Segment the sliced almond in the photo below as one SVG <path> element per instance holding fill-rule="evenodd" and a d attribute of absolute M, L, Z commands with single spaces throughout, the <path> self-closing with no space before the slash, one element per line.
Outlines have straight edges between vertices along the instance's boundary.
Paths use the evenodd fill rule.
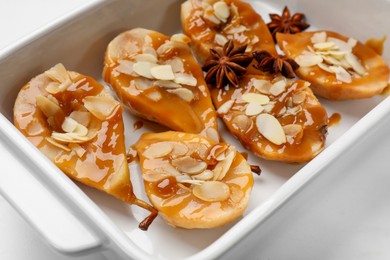
<path fill-rule="evenodd" d="M 45 139 L 51 144 L 65 151 L 69 152 L 72 150 L 69 147 L 57 142 L 57 141 L 50 137 L 46 137 Z"/>
<path fill-rule="evenodd" d="M 209 127 L 211 128 L 207 128 L 206 133 L 206 137 L 214 141 L 219 142 L 219 136 L 218 132 L 215 128 Z"/>
<path fill-rule="evenodd" d="M 296 136 L 299 141 L 302 137 L 303 133 L 303 128 L 301 125 L 295 124 L 291 124 L 283 126 L 283 129 L 285 133 L 287 141 L 290 143 L 293 143 L 294 141 L 294 139 Z"/>
<path fill-rule="evenodd" d="M 357 40 L 353 38 L 349 38 L 347 42 L 348 45 L 352 48 L 354 48 L 356 46 L 357 42 Z"/>
<path fill-rule="evenodd" d="M 54 103 L 59 106 L 60 105 L 59 102 L 53 95 L 49 94 L 47 95 L 49 96 L 46 96 L 48 99 Z"/>
<path fill-rule="evenodd" d="M 180 174 L 182 175 L 175 176 L 177 182 L 181 183 L 186 182 L 190 180 L 192 180 L 192 179 L 189 175 L 185 174 Z"/>
<path fill-rule="evenodd" d="M 156 52 L 157 52 L 158 55 L 163 56 L 169 54 L 174 48 L 173 42 L 171 41 L 166 41 L 166 42 L 159 46 Z"/>
<path fill-rule="evenodd" d="M 309 67 L 314 66 L 322 62 L 323 60 L 324 59 L 320 56 L 315 54 L 311 54 L 307 53 L 296 57 L 295 60 L 301 67 Z"/>
<path fill-rule="evenodd" d="M 217 43 L 220 46 L 224 46 L 228 40 L 226 37 L 221 34 L 218 34 L 218 32 L 215 36 L 214 40 L 216 44 Z"/>
<path fill-rule="evenodd" d="M 339 66 L 332 66 L 328 67 L 336 74 L 336 79 L 341 81 L 342 82 L 346 83 L 350 83 L 352 82 L 352 78 L 351 76 L 343 67 Z"/>
<path fill-rule="evenodd" d="M 143 53 L 142 54 L 138 54 L 133 57 L 133 59 L 137 62 L 144 62 L 157 63 L 157 57 L 151 54 Z"/>
<path fill-rule="evenodd" d="M 93 138 L 91 137 L 84 136 L 74 133 L 61 133 L 53 132 L 51 136 L 51 137 L 57 141 L 63 142 L 66 143 L 83 143 L 91 140 Z"/>
<path fill-rule="evenodd" d="M 119 106 L 120 106 L 119 102 L 112 98 L 113 97 L 105 96 L 88 96 L 83 99 L 84 107 L 93 115 L 100 120 L 103 121 L 110 117 L 114 112 L 117 108 Z"/>
<path fill-rule="evenodd" d="M 281 80 L 272 84 L 272 87 L 270 89 L 270 93 L 275 96 L 277 96 L 285 92 L 287 84 L 285 80 Z"/>
<path fill-rule="evenodd" d="M 318 32 L 320 33 L 315 33 L 311 38 L 311 42 L 315 44 L 316 43 L 321 43 L 326 42 L 327 38 L 327 36 L 326 32 Z"/>
<path fill-rule="evenodd" d="M 321 69 L 328 72 L 333 73 L 333 72 L 329 67 L 329 66 L 324 63 L 320 63 L 318 64 L 317 64 Z"/>
<path fill-rule="evenodd" d="M 57 64 L 45 72 L 44 74 L 54 81 L 61 83 L 68 82 L 66 81 L 70 80 L 70 77 L 66 69 L 63 64 L 59 63 L 60 64 Z"/>
<path fill-rule="evenodd" d="M 68 116 L 73 119 L 79 123 L 86 127 L 88 127 L 91 121 L 91 114 L 87 111 L 74 111 Z"/>
<path fill-rule="evenodd" d="M 175 73 L 175 77 L 174 81 L 179 84 L 182 84 L 190 86 L 196 86 L 197 84 L 197 79 L 191 75 L 190 74 L 180 73 Z"/>
<path fill-rule="evenodd" d="M 280 145 L 286 142 L 286 136 L 282 127 L 278 120 L 273 116 L 269 114 L 261 114 L 257 116 L 256 121 L 256 125 L 259 132 L 267 139 L 271 142 L 277 145 Z"/>
<path fill-rule="evenodd" d="M 133 69 L 134 63 L 132 61 L 124 60 L 119 60 L 119 64 L 115 69 L 117 72 L 128 75 L 134 75 L 134 71 Z"/>
<path fill-rule="evenodd" d="M 184 71 L 184 65 L 182 59 L 178 57 L 174 57 L 174 58 L 167 60 L 164 63 L 171 66 L 174 73 L 183 73 Z"/>
<path fill-rule="evenodd" d="M 232 126 L 235 128 L 240 130 L 240 131 L 245 133 L 252 125 L 252 120 L 248 117 L 245 115 L 238 115 L 232 119 Z"/>
<path fill-rule="evenodd" d="M 72 81 L 70 79 L 62 83 L 53 82 L 49 83 L 45 89 L 48 93 L 52 94 L 56 94 L 64 91 L 70 86 L 72 85 Z"/>
<path fill-rule="evenodd" d="M 267 80 L 254 79 L 252 80 L 254 88 L 260 92 L 264 94 L 269 94 L 270 92 L 270 88 L 272 87 L 272 83 L 271 82 Z"/>
<path fill-rule="evenodd" d="M 353 70 L 357 72 L 360 75 L 364 75 L 366 72 L 365 68 L 363 67 L 356 56 L 352 53 L 347 53 L 345 56 L 345 58 L 350 65 L 352 66 Z"/>
<path fill-rule="evenodd" d="M 222 161 L 218 162 L 213 171 L 214 172 L 214 176 L 213 180 L 221 180 L 225 177 L 229 170 L 235 157 L 236 153 L 236 151 L 235 150 L 231 150 L 226 156 L 226 159 Z"/>
<path fill-rule="evenodd" d="M 160 80 L 156 80 L 158 81 L 153 81 L 153 86 L 157 86 L 159 87 L 172 89 L 175 88 L 181 88 L 181 85 L 176 83 L 172 81 Z"/>
<path fill-rule="evenodd" d="M 245 113 L 248 116 L 255 116 L 259 114 L 264 111 L 264 107 L 258 103 L 252 102 L 248 104 L 246 108 Z"/>
<path fill-rule="evenodd" d="M 88 129 L 86 127 L 79 123 L 78 122 L 76 127 L 73 131 L 73 133 L 79 134 L 79 135 L 83 136 L 87 136 L 88 134 Z"/>
<path fill-rule="evenodd" d="M 143 153 L 142 155 L 149 159 L 156 158 L 160 158 L 165 156 L 171 153 L 173 149 L 173 145 L 171 143 L 167 142 L 158 142 L 160 143 L 155 143 L 150 145 Z"/>
<path fill-rule="evenodd" d="M 329 42 L 333 42 L 340 52 L 341 51 L 348 52 L 352 52 L 352 47 L 346 42 L 337 38 L 331 37 L 330 37 L 326 40 Z"/>
<path fill-rule="evenodd" d="M 191 38 L 190 38 L 184 34 L 180 33 L 178 34 L 176 34 L 172 35 L 170 40 L 175 42 L 179 42 L 183 43 L 188 44 L 191 42 Z"/>
<path fill-rule="evenodd" d="M 147 78 L 139 77 L 141 78 L 135 78 L 134 81 L 135 87 L 139 90 L 146 90 L 152 87 L 153 87 L 154 82 L 151 80 Z"/>
<path fill-rule="evenodd" d="M 229 100 L 223 104 L 218 108 L 217 113 L 221 115 L 223 115 L 229 112 L 229 111 L 232 107 L 234 104 L 234 100 Z"/>
<path fill-rule="evenodd" d="M 173 150 L 171 154 L 171 156 L 182 156 L 186 154 L 189 150 L 189 148 L 184 143 L 176 142 L 171 142 L 171 143 L 173 146 Z"/>
<path fill-rule="evenodd" d="M 300 104 L 304 102 L 306 98 L 306 92 L 304 91 L 300 91 L 295 93 L 292 95 L 292 100 L 294 104 Z"/>
<path fill-rule="evenodd" d="M 78 157 L 80 158 L 84 157 L 83 156 L 86 152 L 86 150 L 78 144 L 76 143 L 70 143 L 68 146 L 74 151 L 75 151 Z"/>
<path fill-rule="evenodd" d="M 195 179 L 198 180 L 202 180 L 207 181 L 205 180 L 210 180 L 212 179 L 214 175 L 213 171 L 209 170 L 206 169 L 206 170 L 199 174 L 191 176 Z"/>
<path fill-rule="evenodd" d="M 150 170 L 146 172 L 142 175 L 144 181 L 151 182 L 160 182 L 170 176 L 161 172 Z"/>
<path fill-rule="evenodd" d="M 58 115 L 60 112 L 61 114 L 61 110 L 60 106 L 53 102 L 45 96 L 39 95 L 40 96 L 36 96 L 36 102 L 37 106 L 47 118 Z"/>
<path fill-rule="evenodd" d="M 273 109 L 275 106 L 275 102 L 271 101 L 273 102 L 270 102 L 267 104 L 263 106 L 265 114 L 266 113 L 271 113 Z"/>
<path fill-rule="evenodd" d="M 149 62 L 143 61 L 140 62 L 134 63 L 133 68 L 134 72 L 135 72 L 139 75 L 147 78 L 152 79 L 154 78 L 151 73 L 151 69 L 155 66 L 157 65 Z"/>
<path fill-rule="evenodd" d="M 198 186 L 195 186 L 193 190 L 192 191 L 195 196 L 203 201 L 212 202 L 224 201 L 228 199 L 230 195 L 230 190 L 228 185 L 222 182 L 216 181 L 207 181 L 209 182 L 205 182 Z"/>
<path fill-rule="evenodd" d="M 260 105 L 264 105 L 269 103 L 270 101 L 269 97 L 262 94 L 251 93 L 247 93 L 247 94 L 242 95 L 242 99 L 247 102 L 250 103 L 256 103 Z"/>
<path fill-rule="evenodd" d="M 63 122 L 61 127 L 65 132 L 69 133 L 73 132 L 76 128 L 78 124 L 78 122 L 73 119 L 69 117 L 66 117 Z"/>
<path fill-rule="evenodd" d="M 203 18 L 214 24 L 218 25 L 221 23 L 221 19 L 220 21 L 214 14 L 209 13 L 205 13 L 203 16 Z"/>
<path fill-rule="evenodd" d="M 178 96 L 182 99 L 187 102 L 191 102 L 194 98 L 194 95 L 192 91 L 185 88 L 179 88 L 175 89 L 171 89 L 167 90 L 169 92 Z"/>
<path fill-rule="evenodd" d="M 151 68 L 150 72 L 153 77 L 160 80 L 174 80 L 175 78 L 175 76 L 170 65 L 158 65 Z"/>
<path fill-rule="evenodd" d="M 156 63 L 157 61 L 157 55 L 156 51 L 153 47 L 149 46 L 145 46 L 144 48 L 143 46 L 142 52 L 145 54 L 149 54 L 155 57 L 156 59 Z"/>
<path fill-rule="evenodd" d="M 148 93 L 147 92 L 146 97 L 147 97 L 155 102 L 157 102 L 161 100 L 162 98 L 162 96 L 160 92 L 158 91 L 153 91 Z"/>
<path fill-rule="evenodd" d="M 318 43 L 316 43 L 312 46 L 317 50 L 322 51 L 325 51 L 330 50 L 335 47 L 335 43 L 333 42 L 322 42 Z"/>
<path fill-rule="evenodd" d="M 228 17 L 230 16 L 230 10 L 228 5 L 223 1 L 217 1 L 213 6 L 214 12 L 217 18 L 224 22 L 226 22 Z"/>
<path fill-rule="evenodd" d="M 177 158 L 172 160 L 172 165 L 176 167 L 179 171 L 189 174 L 197 174 L 203 171 L 207 168 L 207 163 L 198 160 L 189 156 L 183 156 L 185 157 Z"/>

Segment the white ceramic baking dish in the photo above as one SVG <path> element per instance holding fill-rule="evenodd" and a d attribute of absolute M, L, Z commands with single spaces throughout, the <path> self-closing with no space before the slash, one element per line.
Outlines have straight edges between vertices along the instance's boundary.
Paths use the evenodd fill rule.
<path fill-rule="evenodd" d="M 2 80 L 0 91 L 0 149 L 5 151 L 0 163 L 7 169 L 0 174 L 0 192 L 42 236 L 55 249 L 67 255 L 102 253 L 114 257 L 141 259 L 209 259 L 218 257 L 247 235 L 255 227 L 259 227 L 292 197 L 320 174 L 326 174 L 329 165 L 349 149 L 390 112 L 390 100 L 380 96 L 365 100 L 337 102 L 321 100 L 330 115 L 336 111 L 342 115 L 341 123 L 330 128 L 326 150 L 306 165 L 294 165 L 265 161 L 249 155 L 250 162 L 261 165 L 264 174 L 256 179 L 249 207 L 243 217 L 224 227 L 211 230 L 191 230 L 175 229 L 165 224 L 161 219 L 157 219 L 148 232 L 139 231 L 136 224 L 148 214 L 137 208 L 128 206 L 98 191 L 73 183 L 20 134 L 12 124 L 12 109 L 15 98 L 20 88 L 34 76 L 41 73 L 60 61 L 69 69 L 101 79 L 103 56 L 107 43 L 120 32 L 136 27 L 143 27 L 156 30 L 169 35 L 180 31 L 179 13 L 181 1 L 173 0 L 124 0 L 108 1 L 98 0 L 73 12 L 0 52 L 0 76 Z M 312 25 L 311 30 L 320 29 L 334 30 L 364 41 L 370 37 L 379 37 L 389 33 L 388 20 L 384 14 L 390 7 L 390 3 L 385 0 L 379 0 L 372 4 L 365 1 L 339 0 L 336 7 L 333 1 L 302 0 L 290 1 L 248 1 L 268 20 L 267 13 L 280 12 L 287 3 L 292 10 L 304 12 Z M 147 122 L 141 130 L 133 131 L 133 123 L 138 119 L 125 112 L 127 146 L 134 143 L 141 133 L 148 131 L 164 131 L 163 127 Z M 135 193 L 145 200 L 139 166 L 130 165 Z M 237 141 L 232 138 L 220 123 L 223 138 L 243 150 Z M 385 52 L 385 59 L 389 61 L 390 54 Z"/>

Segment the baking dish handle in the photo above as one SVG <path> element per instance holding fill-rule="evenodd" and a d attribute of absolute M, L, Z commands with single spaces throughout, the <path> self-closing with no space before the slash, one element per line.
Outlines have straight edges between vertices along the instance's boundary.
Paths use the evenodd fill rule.
<path fill-rule="evenodd" d="M 0 114 L 0 163 L 1 167 L 0 180 L 0 192 L 3 196 L 20 214 L 26 221 L 36 229 L 43 238 L 46 241 L 59 252 L 68 255 L 87 254 L 101 249 L 103 244 L 102 240 L 98 235 L 93 233 L 89 227 L 83 223 L 73 214 L 53 191 L 49 183 L 38 179 L 34 173 L 34 169 L 32 163 L 20 156 L 21 151 L 10 141 L 11 135 L 18 134 L 16 130 L 4 116 Z"/>

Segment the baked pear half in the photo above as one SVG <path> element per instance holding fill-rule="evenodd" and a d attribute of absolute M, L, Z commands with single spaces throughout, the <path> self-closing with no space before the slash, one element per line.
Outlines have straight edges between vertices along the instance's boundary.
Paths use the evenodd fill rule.
<path fill-rule="evenodd" d="M 301 66 L 296 72 L 299 77 L 311 83 L 311 88 L 315 94 L 333 100 L 340 100 L 368 98 L 381 93 L 388 84 L 389 76 L 389 68 L 381 56 L 369 47 L 352 38 L 347 37 L 334 32 L 326 31 L 319 31 L 315 32 L 304 32 L 296 34 L 286 34 L 278 33 L 276 36 L 278 44 L 288 57 L 293 59 Z"/>
<path fill-rule="evenodd" d="M 14 124 L 33 144 L 66 174 L 71 178 L 75 180 L 105 192 L 129 204 L 134 204 L 151 211 L 150 216 L 140 223 L 140 228 L 146 230 L 157 215 L 157 211 L 145 202 L 136 198 L 133 191 L 127 160 L 124 138 L 124 127 L 122 119 L 122 107 L 119 102 L 114 99 L 105 88 L 93 79 L 75 72 L 67 71 L 61 63 L 57 65 L 40 75 L 34 78 L 21 89 L 16 99 L 14 107 Z"/>
<path fill-rule="evenodd" d="M 144 29 L 136 28 L 120 34 L 108 44 L 105 57 L 103 78 L 112 87 L 121 101 L 129 108 L 132 113 L 165 126 L 173 130 L 200 134 L 217 141 L 219 140 L 215 110 L 212 104 L 209 91 L 203 77 L 202 69 L 193 56 L 188 45 L 189 38 L 180 34 L 169 37 L 157 32 Z"/>
<path fill-rule="evenodd" d="M 236 149 L 227 143 L 219 143 L 199 135 L 170 131 L 170 132 L 143 134 L 135 146 L 140 160 L 146 192 L 151 202 L 166 222 L 170 225 L 189 229 L 198 228 L 202 229 L 218 227 L 230 222 L 242 215 L 248 204 L 253 184 L 253 178 L 250 165 Z"/>
<path fill-rule="evenodd" d="M 272 36 L 260 15 L 253 9 L 251 5 L 239 0 L 188 0 L 181 5 L 181 20 L 184 33 L 192 38 L 191 46 L 199 60 L 203 65 L 210 57 L 210 49 L 214 49 L 219 46 L 223 47 L 228 40 L 233 40 L 235 45 L 247 45 L 246 52 L 250 52 L 258 50 L 267 51 L 273 55 L 277 54 Z M 258 70 L 254 69 L 253 66 L 248 66 L 248 74 L 261 74 Z"/>
<path fill-rule="evenodd" d="M 295 163 L 305 162 L 310 160 L 323 150 L 326 138 L 328 119 L 326 111 L 319 102 L 309 87 L 310 83 L 302 80 L 288 79 L 280 75 L 276 76 L 247 75 L 241 78 L 238 88 L 215 88 L 211 90 L 213 101 L 217 109 L 217 113 L 221 117 L 231 133 L 241 142 L 243 146 L 258 156 L 265 159 Z"/>

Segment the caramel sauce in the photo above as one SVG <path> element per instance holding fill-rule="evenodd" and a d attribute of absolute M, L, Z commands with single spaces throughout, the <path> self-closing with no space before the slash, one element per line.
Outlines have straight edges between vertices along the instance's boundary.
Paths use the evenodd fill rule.
<path fill-rule="evenodd" d="M 241 152 L 241 155 L 245 158 L 243 159 L 248 160 L 248 153 L 246 152 Z"/>
<path fill-rule="evenodd" d="M 387 38 L 387 36 L 386 35 L 381 38 L 371 38 L 366 41 L 365 44 L 367 46 L 374 50 L 378 55 L 382 55 L 384 50 L 384 44 Z"/>
<path fill-rule="evenodd" d="M 155 185 L 154 189 L 156 193 L 157 194 L 163 197 L 171 196 L 176 194 L 179 188 L 176 181 L 176 178 L 172 176 L 166 178 L 161 181 L 157 183 L 155 183 Z"/>
<path fill-rule="evenodd" d="M 381 94 L 383 96 L 389 96 L 390 94 L 390 84 L 388 84 L 387 87 L 384 88 Z"/>
<path fill-rule="evenodd" d="M 334 126 L 339 124 L 340 122 L 342 117 L 341 116 L 339 113 L 333 113 L 329 118 L 329 126 Z"/>
<path fill-rule="evenodd" d="M 127 161 L 130 165 L 131 164 L 135 162 L 138 161 L 138 156 L 137 151 L 134 146 L 130 146 L 129 150 L 128 148 L 127 157 Z"/>
<path fill-rule="evenodd" d="M 141 129 L 143 126 L 143 121 L 141 120 L 136 121 L 133 125 L 133 127 L 134 131 Z"/>

